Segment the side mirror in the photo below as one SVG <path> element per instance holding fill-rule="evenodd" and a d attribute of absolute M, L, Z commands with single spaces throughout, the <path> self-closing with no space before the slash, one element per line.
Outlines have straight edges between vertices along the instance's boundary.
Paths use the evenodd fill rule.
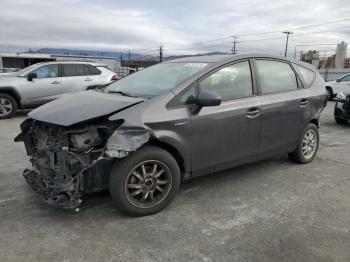
<path fill-rule="evenodd" d="M 336 79 L 336 82 L 340 82 L 341 79 L 337 78 L 339 79 Z"/>
<path fill-rule="evenodd" d="M 204 91 L 200 91 L 198 94 L 196 99 L 195 100 L 195 104 L 201 107 L 217 106 L 221 104 L 222 98 L 217 94 L 212 92 Z"/>
<path fill-rule="evenodd" d="M 30 81 L 31 81 L 36 78 L 37 78 L 37 74 L 35 73 L 29 73 L 27 76 L 27 80 Z"/>

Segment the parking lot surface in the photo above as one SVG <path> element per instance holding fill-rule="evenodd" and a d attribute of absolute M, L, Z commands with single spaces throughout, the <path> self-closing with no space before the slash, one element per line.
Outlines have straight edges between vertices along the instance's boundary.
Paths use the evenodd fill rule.
<path fill-rule="evenodd" d="M 13 138 L 19 131 L 19 125 L 26 116 L 22 113 L 12 119 L 0 121 L 0 261 L 207 261 L 309 261 L 350 261 L 350 124 L 343 126 L 337 125 L 333 119 L 334 102 L 330 102 L 322 114 L 320 131 L 321 141 L 318 155 L 313 162 L 307 165 L 291 164 L 286 155 L 194 179 L 184 184 L 180 193 L 169 207 L 160 213 L 149 217 L 132 218 L 121 215 L 114 206 L 107 191 L 85 197 L 79 213 L 58 209 L 42 203 L 40 198 L 27 186 L 22 176 L 22 171 L 29 163 L 22 143 L 14 143 Z"/>

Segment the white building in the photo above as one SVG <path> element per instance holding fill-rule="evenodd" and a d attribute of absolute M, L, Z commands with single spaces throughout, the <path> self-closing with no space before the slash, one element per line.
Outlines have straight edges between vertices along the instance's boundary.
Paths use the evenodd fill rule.
<path fill-rule="evenodd" d="M 337 45 L 336 53 L 335 58 L 335 68 L 344 68 L 345 59 L 347 54 L 347 43 L 343 42 L 341 42 L 341 43 Z"/>

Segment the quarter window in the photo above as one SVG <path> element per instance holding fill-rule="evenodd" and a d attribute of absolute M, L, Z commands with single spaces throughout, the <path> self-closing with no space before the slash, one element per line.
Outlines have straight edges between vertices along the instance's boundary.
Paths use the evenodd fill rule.
<path fill-rule="evenodd" d="M 64 64 L 63 67 L 63 72 L 62 76 L 64 77 L 79 76 L 84 76 L 85 74 L 84 69 L 84 65 L 82 64 Z"/>
<path fill-rule="evenodd" d="M 53 78 L 58 77 L 58 66 L 57 64 L 55 65 L 50 65 L 41 67 L 33 71 L 32 73 L 36 73 L 38 79 L 47 78 Z"/>
<path fill-rule="evenodd" d="M 256 60 L 257 69 L 260 82 L 261 92 L 264 94 L 269 94 L 290 91 L 298 89 L 297 79 L 294 72 L 288 63 L 276 61 L 266 60 Z"/>
<path fill-rule="evenodd" d="M 204 79 L 200 81 L 199 86 L 200 89 L 203 90 L 217 93 L 221 96 L 222 100 L 229 100 L 247 97 L 252 96 L 253 93 L 252 88 L 252 82 L 250 66 L 248 61 L 240 62 L 230 66 L 221 69 L 210 75 Z"/>
<path fill-rule="evenodd" d="M 309 85 L 314 81 L 315 77 L 315 73 L 311 70 L 308 69 L 302 66 L 295 64 L 293 64 L 294 67 L 298 73 L 304 80 L 307 85 Z"/>

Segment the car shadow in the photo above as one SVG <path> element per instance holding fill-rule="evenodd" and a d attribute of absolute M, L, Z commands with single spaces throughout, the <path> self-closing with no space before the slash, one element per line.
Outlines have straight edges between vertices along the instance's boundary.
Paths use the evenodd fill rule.
<path fill-rule="evenodd" d="M 280 156 L 236 167 L 222 171 L 212 173 L 198 177 L 185 181 L 182 183 L 178 197 L 183 199 L 190 198 L 190 193 L 201 189 L 205 195 L 205 191 L 210 190 L 215 187 L 221 187 L 227 184 L 234 186 L 247 180 L 255 179 L 256 177 L 260 175 L 264 168 L 271 166 L 288 165 L 290 162 L 287 157 Z M 128 217 L 119 212 L 113 203 L 108 190 L 102 191 L 83 196 L 83 202 L 80 206 L 78 212 L 71 210 L 64 210 L 50 206 L 49 214 L 53 216 L 82 217 L 89 216 L 104 217 L 108 220 L 110 219 L 123 218 Z M 49 206 L 45 204 L 45 209 Z M 44 206 L 41 204 L 40 208 Z"/>

